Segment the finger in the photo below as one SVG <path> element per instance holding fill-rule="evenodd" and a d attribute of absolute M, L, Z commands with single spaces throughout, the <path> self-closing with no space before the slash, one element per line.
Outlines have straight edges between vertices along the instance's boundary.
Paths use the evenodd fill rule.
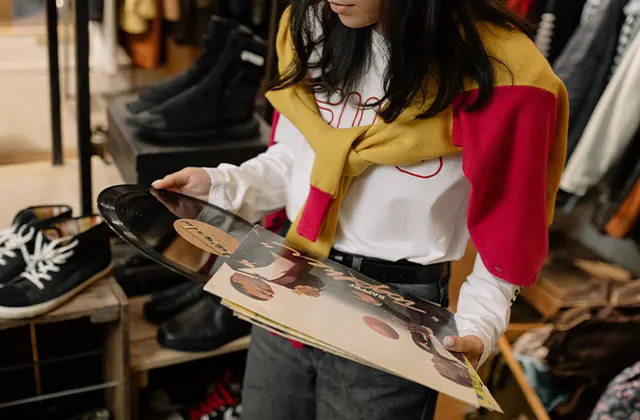
<path fill-rule="evenodd" d="M 462 353 L 469 352 L 468 343 L 460 337 L 449 336 L 445 338 L 443 343 L 448 350 Z"/>
<path fill-rule="evenodd" d="M 482 354 L 484 345 L 480 339 L 474 336 L 459 337 L 449 336 L 444 339 L 444 343 L 443 343 L 448 350 L 468 354 Z"/>
<path fill-rule="evenodd" d="M 157 189 L 177 189 L 185 185 L 187 178 L 185 174 L 183 170 L 170 174 L 159 180 L 154 181 L 152 184 L 153 187 Z"/>

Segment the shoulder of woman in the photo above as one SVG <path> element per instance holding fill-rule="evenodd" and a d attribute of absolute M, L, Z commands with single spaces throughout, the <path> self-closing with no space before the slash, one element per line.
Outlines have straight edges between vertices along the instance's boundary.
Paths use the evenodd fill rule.
<path fill-rule="evenodd" d="M 480 37 L 489 55 L 493 59 L 495 71 L 496 86 L 526 86 L 537 87 L 555 93 L 559 91 L 562 83 L 553 71 L 548 61 L 537 48 L 532 40 L 524 33 L 517 29 L 511 29 L 487 22 L 482 22 L 477 25 Z"/>

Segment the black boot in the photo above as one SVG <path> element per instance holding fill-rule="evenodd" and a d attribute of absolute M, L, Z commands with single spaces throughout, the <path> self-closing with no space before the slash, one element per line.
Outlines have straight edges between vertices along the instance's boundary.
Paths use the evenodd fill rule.
<path fill-rule="evenodd" d="M 213 70 L 199 83 L 158 107 L 130 118 L 130 122 L 139 128 L 142 133 L 154 140 L 183 142 L 191 140 L 211 140 L 220 135 L 230 138 L 247 138 L 257 136 L 259 132 L 259 123 L 254 117 L 255 100 L 263 77 L 266 52 L 267 48 L 266 43 L 256 37 L 248 36 L 244 31 L 234 30 L 229 36 L 228 42 Z"/>
<path fill-rule="evenodd" d="M 152 294 L 151 299 L 144 304 L 143 309 L 143 315 L 145 319 L 153 323 L 161 324 L 195 303 L 207 294 L 203 289 L 203 284 L 193 281 L 188 280 L 182 284 L 166 290 Z"/>
<path fill-rule="evenodd" d="M 250 330 L 250 324 L 237 318 L 230 309 L 222 305 L 219 298 L 207 294 L 195 304 L 168 321 L 159 328 L 157 337 L 159 344 L 163 347 L 180 351 L 195 352 L 211 351 L 249 334 Z"/>
<path fill-rule="evenodd" d="M 150 110 L 155 107 L 176 96 L 201 81 L 211 70 L 215 65 L 218 60 L 220 53 L 226 44 L 230 31 L 237 28 L 237 24 L 233 21 L 227 20 L 217 16 L 212 16 L 209 22 L 208 33 L 204 40 L 204 50 L 202 54 L 187 71 L 177 76 L 155 85 L 146 88 L 141 91 L 138 99 L 126 105 L 127 110 L 134 115 Z"/>

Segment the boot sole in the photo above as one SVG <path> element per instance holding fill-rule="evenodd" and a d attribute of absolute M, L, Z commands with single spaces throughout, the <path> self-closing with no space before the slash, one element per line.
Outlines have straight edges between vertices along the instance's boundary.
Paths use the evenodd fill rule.
<path fill-rule="evenodd" d="M 146 136 L 151 136 L 151 138 L 145 138 L 145 140 L 150 141 L 174 142 L 182 144 L 187 142 L 191 142 L 235 140 L 239 140 L 258 137 L 260 133 L 260 122 L 253 118 L 249 121 L 239 124 L 221 127 L 216 129 L 187 132 L 172 132 L 164 130 L 158 130 L 142 126 L 138 126 L 140 132 Z"/>
<path fill-rule="evenodd" d="M 66 293 L 51 300 L 30 306 L 20 307 L 8 307 L 0 306 L 0 319 L 26 319 L 35 317 L 49 312 L 55 309 L 65 303 L 85 289 L 108 275 L 112 269 L 111 263 L 107 268 L 91 277 Z"/>

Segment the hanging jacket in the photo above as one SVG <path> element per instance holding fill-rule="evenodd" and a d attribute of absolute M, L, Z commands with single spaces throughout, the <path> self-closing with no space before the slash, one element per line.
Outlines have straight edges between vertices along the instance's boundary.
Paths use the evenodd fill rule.
<path fill-rule="evenodd" d="M 629 0 L 629 1 L 623 10 L 626 17 L 621 29 L 620 32 L 618 43 L 611 71 L 611 78 L 627 52 L 630 45 L 640 31 L 640 0 Z"/>
<path fill-rule="evenodd" d="M 613 166 L 607 175 L 605 180 L 597 185 L 597 189 L 596 210 L 592 218 L 592 222 L 602 233 L 606 233 L 606 226 L 609 222 L 619 211 L 624 201 L 629 195 L 640 178 L 640 130 L 638 130 L 635 135 L 629 146 L 624 152 L 621 157 Z"/>
<path fill-rule="evenodd" d="M 632 191 L 627 197 L 617 213 L 607 225 L 606 230 L 609 235 L 618 238 L 622 238 L 628 235 L 632 230 L 639 219 L 640 211 L 640 181 L 637 181 Z"/>
<path fill-rule="evenodd" d="M 572 155 L 607 83 L 622 21 L 622 10 L 628 0 L 600 0 L 601 4 L 588 20 L 580 25 L 565 47 L 562 53 L 553 64 L 554 71 L 566 85 L 569 96 L 570 105 L 569 132 L 567 158 Z M 590 1 L 586 7 L 594 7 L 589 5 Z"/>
<path fill-rule="evenodd" d="M 549 0 L 547 3 L 541 18 L 535 40 L 536 45 L 549 61 L 553 63 L 562 51 L 580 23 L 583 7 L 586 0 Z"/>
<path fill-rule="evenodd" d="M 621 157 L 633 139 L 640 125 L 640 36 L 637 36 L 634 40 L 615 74 L 601 98 L 574 152 L 568 162 L 561 180 L 561 187 L 564 191 L 580 196 L 584 195 L 588 189 L 598 183 L 602 178 Z"/>

